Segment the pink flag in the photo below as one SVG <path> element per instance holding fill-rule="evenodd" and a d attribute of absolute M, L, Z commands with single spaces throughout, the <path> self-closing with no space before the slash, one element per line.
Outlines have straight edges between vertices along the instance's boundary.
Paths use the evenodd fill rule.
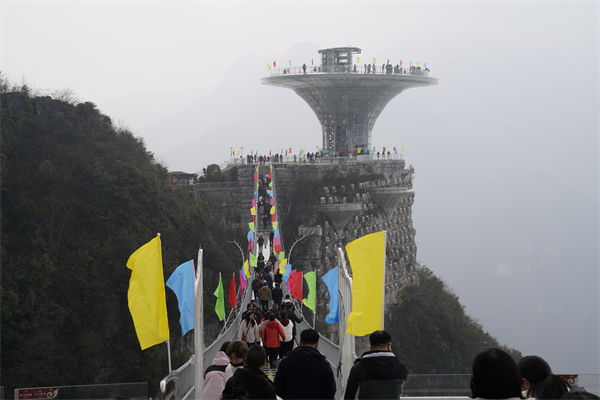
<path fill-rule="evenodd" d="M 252 251 L 252 241 L 249 241 L 248 243 L 248 247 L 250 252 Z"/>
<path fill-rule="evenodd" d="M 292 151 L 292 148 L 289 148 L 289 152 L 291 155 Z"/>
<path fill-rule="evenodd" d="M 287 149 L 285 152 L 286 157 L 288 154 Z"/>
<path fill-rule="evenodd" d="M 242 269 L 240 272 L 240 286 L 242 292 L 246 286 L 246 282 L 243 271 Z"/>
<path fill-rule="evenodd" d="M 255 197 L 252 201 L 252 207 L 256 207 L 256 200 Z"/>
<path fill-rule="evenodd" d="M 274 240 L 274 246 L 276 246 L 280 244 L 280 237 L 278 236 L 279 237 L 275 237 Z"/>
<path fill-rule="evenodd" d="M 400 60 L 400 66 L 402 66 L 402 60 Z"/>
<path fill-rule="evenodd" d="M 270 201 L 270 205 L 273 206 L 274 204 L 274 198 L 271 198 Z"/>

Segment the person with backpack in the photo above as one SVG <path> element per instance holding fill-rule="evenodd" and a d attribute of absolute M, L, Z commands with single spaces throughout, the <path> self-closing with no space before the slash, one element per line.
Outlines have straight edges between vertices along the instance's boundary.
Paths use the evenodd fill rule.
<path fill-rule="evenodd" d="M 254 345 L 248 351 L 245 361 L 245 366 L 236 370 L 235 374 L 228 380 L 220 398 L 225 400 L 234 399 L 276 399 L 275 388 L 273 383 L 263 372 L 266 361 L 266 352 L 260 345 Z"/>
<path fill-rule="evenodd" d="M 287 339 L 282 326 L 278 321 L 275 320 L 275 315 L 270 312 L 269 317 L 269 322 L 265 326 L 263 332 L 261 333 L 261 337 L 269 359 L 271 368 L 276 368 L 275 364 L 278 357 L 279 352 L 279 348 L 281 345 L 281 340 Z"/>
<path fill-rule="evenodd" d="M 219 351 L 215 356 L 213 360 L 212 365 L 207 368 L 204 374 L 204 382 L 200 399 L 203 400 L 211 400 L 219 398 L 226 384 L 225 372 L 226 368 L 230 361 L 230 360 L 226 353 L 227 348 L 230 342 L 226 341 L 222 345 Z"/>

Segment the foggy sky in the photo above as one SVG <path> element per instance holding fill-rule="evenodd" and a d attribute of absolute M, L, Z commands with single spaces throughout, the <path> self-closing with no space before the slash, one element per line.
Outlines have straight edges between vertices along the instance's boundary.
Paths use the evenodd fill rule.
<path fill-rule="evenodd" d="M 416 168 L 414 218 L 419 259 L 452 287 L 469 313 L 504 344 L 545 358 L 556 373 L 600 374 L 598 338 L 598 2 L 376 3 L 256 3 L 177 3 L 113 2 L 109 3 L 3 2 L 1 71 L 14 79 L 24 78 L 34 87 L 51 89 L 72 88 L 82 100 L 95 102 L 104 113 L 127 124 L 171 170 L 199 171 L 208 164 L 225 162 L 231 147 L 258 150 L 263 154 L 281 147 L 313 151 L 321 142 L 320 125 L 310 108 L 290 90 L 260 85 L 260 78 L 267 76 L 266 64 L 276 61 L 281 65 L 291 58 L 293 67 L 318 59 L 317 49 L 339 46 L 361 47 L 361 65 L 376 56 L 378 64 L 425 61 L 439 85 L 407 91 L 390 102 L 375 124 L 372 137 L 373 146 L 405 146 L 405 162 Z"/>

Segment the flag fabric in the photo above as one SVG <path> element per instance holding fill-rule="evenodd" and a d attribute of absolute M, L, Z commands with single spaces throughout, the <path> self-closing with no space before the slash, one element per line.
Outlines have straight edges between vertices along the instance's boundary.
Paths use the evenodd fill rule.
<path fill-rule="evenodd" d="M 254 231 L 254 223 L 252 222 L 250 222 L 249 225 L 250 230 L 253 231 Z"/>
<path fill-rule="evenodd" d="M 269 196 L 272 197 L 273 197 L 273 190 L 269 190 Z"/>
<path fill-rule="evenodd" d="M 274 229 L 273 231 L 274 235 L 274 237 L 279 237 L 279 231 L 278 229 Z"/>
<path fill-rule="evenodd" d="M 387 65 L 389 65 L 389 60 L 388 58 L 386 66 Z"/>
<path fill-rule="evenodd" d="M 292 153 L 292 149 L 290 146 L 289 151 L 290 155 Z"/>
<path fill-rule="evenodd" d="M 291 273 L 292 269 L 292 265 L 290 264 L 288 264 L 284 266 L 284 271 L 282 279 L 286 281 L 287 282 Z"/>
<path fill-rule="evenodd" d="M 287 258 L 284 258 L 283 260 L 279 262 L 279 273 L 283 275 L 284 274 L 286 270 L 285 271 L 285 267 L 287 264 Z"/>
<path fill-rule="evenodd" d="M 273 67 L 276 67 L 276 61 L 273 62 Z"/>
<path fill-rule="evenodd" d="M 288 276 L 288 280 L 286 282 L 286 289 L 289 291 L 291 291 L 290 281 L 289 280 L 289 276 L 290 276 L 295 273 L 296 273 L 296 270 L 291 270 Z"/>
<path fill-rule="evenodd" d="M 427 63 L 424 63 L 424 68 L 427 68 Z"/>
<path fill-rule="evenodd" d="M 235 273 L 232 274 L 232 279 L 230 287 L 229 300 L 229 302 L 232 308 L 236 306 L 237 304 L 236 286 L 235 283 Z"/>
<path fill-rule="evenodd" d="M 274 246 L 279 245 L 280 243 L 280 237 L 274 237 L 273 242 Z"/>
<path fill-rule="evenodd" d="M 256 207 L 256 198 L 255 198 L 253 199 L 252 200 L 252 207 Z M 255 175 L 256 177 L 256 174 Z"/>
<path fill-rule="evenodd" d="M 373 154 L 376 150 L 376 147 L 373 147 Z"/>
<path fill-rule="evenodd" d="M 274 247 L 274 251 L 278 253 L 281 252 L 281 244 L 276 245 Z"/>
<path fill-rule="evenodd" d="M 248 264 L 248 260 L 247 259 L 244 263 L 244 272 L 247 278 L 250 278 L 251 274 L 250 273 Z"/>
<path fill-rule="evenodd" d="M 178 306 L 180 314 L 180 323 L 183 337 L 189 330 L 194 329 L 194 291 L 195 273 L 192 259 L 178 266 L 168 279 L 166 284 L 175 294 L 178 300 Z"/>
<path fill-rule="evenodd" d="M 283 261 L 285 258 L 285 252 L 280 252 L 282 253 L 279 253 L 278 257 L 278 261 Z"/>
<path fill-rule="evenodd" d="M 357 64 L 360 64 L 360 57 L 357 57 Z"/>
<path fill-rule="evenodd" d="M 289 276 L 288 282 L 291 288 L 291 290 L 290 294 L 301 302 L 302 302 L 302 272 L 295 272 Z"/>
<path fill-rule="evenodd" d="M 325 317 L 325 321 L 329 324 L 338 323 L 339 321 L 339 307 L 338 284 L 338 266 L 332 269 L 326 274 L 322 278 L 326 285 L 328 289 L 330 298 L 329 307 L 329 314 Z"/>
<path fill-rule="evenodd" d="M 244 275 L 243 270 L 240 270 L 240 290 L 243 291 L 245 289 L 246 285 L 246 281 Z"/>
<path fill-rule="evenodd" d="M 252 252 L 253 244 L 252 240 L 251 242 L 250 240 L 248 243 L 248 248 L 249 252 Z"/>
<path fill-rule="evenodd" d="M 420 62 L 417 62 L 417 67 L 420 67 Z"/>
<path fill-rule="evenodd" d="M 373 64 L 376 64 L 376 58 L 373 58 Z"/>
<path fill-rule="evenodd" d="M 276 222 L 272 222 L 272 228 L 274 229 L 278 229 L 278 223 Z"/>
<path fill-rule="evenodd" d="M 270 69 L 270 64 L 267 64 L 267 69 L 270 70 L 271 68 Z"/>
<path fill-rule="evenodd" d="M 276 214 L 273 214 L 271 215 L 272 219 L 272 223 L 276 222 Z"/>
<path fill-rule="evenodd" d="M 403 65 L 402 60 L 400 60 L 400 64 L 398 65 L 402 66 Z"/>
<path fill-rule="evenodd" d="M 249 265 L 256 268 L 257 266 L 257 257 L 250 253 L 249 257 L 250 261 Z"/>
<path fill-rule="evenodd" d="M 402 153 L 404 148 L 404 147 L 402 145 L 401 150 Z"/>
<path fill-rule="evenodd" d="M 255 207 L 256 206 L 252 207 L 250 211 L 251 213 L 251 215 L 256 215 L 256 209 Z"/>
<path fill-rule="evenodd" d="M 270 205 L 273 206 L 274 206 L 274 198 L 270 198 Z"/>
<path fill-rule="evenodd" d="M 289 61 L 289 65 L 291 66 L 291 58 Z"/>
<path fill-rule="evenodd" d="M 219 283 L 217 288 L 214 293 L 214 294 L 217 298 L 215 307 L 215 311 L 220 321 L 222 321 L 225 315 L 224 298 L 224 293 L 221 274 L 219 274 Z"/>
<path fill-rule="evenodd" d="M 304 278 L 308 284 L 309 292 L 307 298 L 302 300 L 303 304 L 313 311 L 315 311 L 316 307 L 316 271 L 312 271 L 304 274 Z"/>
<path fill-rule="evenodd" d="M 347 320 L 347 333 L 357 336 L 364 336 L 380 329 L 382 324 L 383 291 L 385 245 L 384 240 L 384 232 L 376 232 L 355 240 L 345 246 L 352 272 L 353 279 L 352 292 L 352 310 Z"/>
<path fill-rule="evenodd" d="M 128 305 L 131 313 L 135 328 L 142 350 L 165 341 L 169 338 L 169 332 L 163 271 L 160 235 L 158 236 L 134 252 L 129 258 L 126 265 L 132 272 L 129 284 L 128 295 Z"/>
<path fill-rule="evenodd" d="M 314 65 L 314 59 L 311 59 L 311 65 Z"/>

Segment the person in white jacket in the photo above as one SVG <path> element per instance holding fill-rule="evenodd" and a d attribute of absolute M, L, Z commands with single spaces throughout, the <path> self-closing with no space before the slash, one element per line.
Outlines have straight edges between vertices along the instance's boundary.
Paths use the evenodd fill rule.
<path fill-rule="evenodd" d="M 238 332 L 238 340 L 246 342 L 249 348 L 253 345 L 259 343 L 260 339 L 259 325 L 256 321 L 255 313 L 248 311 L 244 317 L 240 325 Z"/>
<path fill-rule="evenodd" d="M 279 358 L 283 360 L 283 357 L 287 355 L 287 353 L 293 349 L 293 322 L 288 319 L 286 311 L 281 310 L 279 314 L 279 322 L 282 326 L 285 334 L 285 340 L 282 341 L 279 350 Z"/>

